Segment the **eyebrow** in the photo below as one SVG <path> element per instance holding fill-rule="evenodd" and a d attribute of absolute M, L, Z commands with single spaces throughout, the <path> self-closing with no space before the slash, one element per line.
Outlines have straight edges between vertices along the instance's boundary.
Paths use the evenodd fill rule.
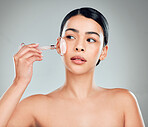
<path fill-rule="evenodd" d="M 69 28 L 65 30 L 65 32 L 70 30 L 74 32 L 79 33 L 79 32 L 80 31 L 73 28 Z M 95 34 L 99 36 L 100 38 L 100 34 L 96 33 L 98 32 L 88 31 L 90 32 L 85 32 L 85 34 Z"/>

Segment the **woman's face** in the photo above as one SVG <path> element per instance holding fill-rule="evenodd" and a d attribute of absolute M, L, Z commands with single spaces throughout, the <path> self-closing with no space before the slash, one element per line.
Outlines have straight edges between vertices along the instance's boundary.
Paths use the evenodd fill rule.
<path fill-rule="evenodd" d="M 67 69 L 73 73 L 80 74 L 89 72 L 93 71 L 100 56 L 102 48 L 103 48 L 103 41 L 104 36 L 103 35 L 103 31 L 100 25 L 95 21 L 89 18 L 79 15 L 78 15 L 70 18 L 66 23 L 63 30 L 62 34 L 62 38 L 65 39 L 67 48 L 66 53 L 62 56 L 66 69 Z"/>

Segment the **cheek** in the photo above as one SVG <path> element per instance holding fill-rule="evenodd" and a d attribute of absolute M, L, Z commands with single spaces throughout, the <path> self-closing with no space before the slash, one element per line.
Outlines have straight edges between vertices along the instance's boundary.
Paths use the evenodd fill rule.
<path fill-rule="evenodd" d="M 88 55 L 90 54 L 91 57 L 98 57 L 100 54 L 101 45 L 99 44 L 94 45 L 90 46 L 90 45 L 87 47 L 88 51 L 89 54 Z"/>
<path fill-rule="evenodd" d="M 93 56 L 95 59 L 93 60 L 98 60 L 100 54 L 99 51 L 100 53 L 99 49 L 98 47 L 95 51 L 94 49 Z"/>
<path fill-rule="evenodd" d="M 67 42 L 66 45 L 66 55 L 67 53 L 70 54 L 74 51 L 73 50 L 74 46 L 73 43 Z"/>
<path fill-rule="evenodd" d="M 98 47 L 93 47 L 91 50 L 90 48 L 87 54 L 88 55 L 88 59 L 92 60 L 90 62 L 91 65 L 96 65 L 96 61 L 97 62 L 99 58 L 101 53 L 99 45 Z"/>
<path fill-rule="evenodd" d="M 97 57 L 99 55 L 100 49 L 101 48 L 96 48 L 94 51 L 94 55 Z"/>
<path fill-rule="evenodd" d="M 93 62 L 95 65 L 95 67 L 99 59 L 100 55 L 101 54 L 99 49 L 95 51 L 94 54 L 94 58 Z"/>

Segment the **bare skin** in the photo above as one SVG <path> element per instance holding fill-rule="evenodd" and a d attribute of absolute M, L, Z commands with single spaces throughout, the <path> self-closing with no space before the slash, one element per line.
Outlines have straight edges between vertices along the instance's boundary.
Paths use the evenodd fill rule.
<path fill-rule="evenodd" d="M 3 96 L 0 102 L 0 121 L 4 121 L 0 125 L 0 127 L 6 127 L 4 126 L 13 127 L 56 127 L 144 127 L 144 123 L 136 99 L 132 93 L 127 90 L 123 89 L 108 89 L 102 88 L 96 85 L 93 78 L 94 74 L 95 66 L 98 59 L 103 60 L 107 57 L 108 46 L 103 47 L 103 41 L 100 37 L 103 36 L 103 31 L 100 25 L 93 20 L 86 18 L 82 16 L 78 15 L 73 17 L 69 19 L 64 27 L 62 37 L 66 40 L 67 44 L 67 50 L 66 55 L 62 56 L 64 63 L 65 67 L 66 75 L 65 83 L 58 89 L 46 95 L 34 95 L 27 98 L 18 103 L 22 95 L 30 81 L 32 76 L 32 65 L 34 61 L 41 61 L 41 52 L 39 52 L 34 44 L 26 46 L 19 51 L 15 56 L 16 72 L 16 77 L 13 84 Z M 72 61 L 70 58 L 76 55 L 82 56 L 88 61 L 83 64 L 78 64 Z M 88 30 L 89 31 L 97 32 L 100 36 L 94 34 L 87 34 Z M 57 50 L 60 55 L 59 43 L 57 43 Z M 72 28 L 76 30 L 66 30 Z M 33 51 L 34 55 L 31 54 Z M 29 48 L 31 52 L 28 51 Z"/>
<path fill-rule="evenodd" d="M 136 127 L 140 127 L 144 126 L 141 119 L 137 105 L 134 98 L 133 97 L 128 91 L 129 90 L 119 89 L 108 89 L 100 88 L 98 87 L 93 93 L 92 95 L 84 99 L 78 99 L 73 97 L 69 97 L 65 96 L 64 88 L 61 88 L 47 95 L 35 95 L 26 99 L 22 101 L 16 109 L 15 112 L 12 116 L 11 123 L 10 121 L 10 126 L 18 127 L 22 125 L 25 127 L 30 125 L 34 126 L 47 127 L 93 127 L 131 127 L 129 126 L 133 125 Z M 133 121 L 128 120 L 132 119 L 137 123 L 133 123 Z M 131 119 L 127 120 L 125 120 L 129 118 Z M 26 111 L 28 112 L 24 112 L 24 110 Z M 128 102 L 126 101 L 129 100 Z"/>

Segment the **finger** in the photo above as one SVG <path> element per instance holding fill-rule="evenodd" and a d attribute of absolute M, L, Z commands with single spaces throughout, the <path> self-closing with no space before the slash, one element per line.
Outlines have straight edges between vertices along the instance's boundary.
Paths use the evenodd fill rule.
<path fill-rule="evenodd" d="M 25 45 L 26 46 L 27 46 L 31 48 L 36 47 L 40 46 L 39 45 L 38 43 L 31 43 L 33 44 Z"/>
<path fill-rule="evenodd" d="M 24 55 L 29 52 L 33 52 L 41 54 L 43 52 L 36 48 L 29 48 L 27 47 L 21 50 L 21 51 L 17 53 L 17 56 L 18 58 L 23 56 Z"/>
<path fill-rule="evenodd" d="M 25 44 L 26 43 L 21 43 L 22 44 L 18 47 L 19 51 Z"/>
<path fill-rule="evenodd" d="M 39 44 L 38 43 L 34 43 L 27 45 L 24 44 L 26 43 L 21 43 L 19 50 L 25 47 L 36 47 L 37 46 L 38 48 Z"/>
<path fill-rule="evenodd" d="M 35 43 L 34 43 L 27 45 L 26 45 L 23 43 L 22 43 L 18 52 L 18 53 L 22 51 L 23 49 L 28 47 L 31 48 L 36 48 L 40 45 Z"/>
<path fill-rule="evenodd" d="M 25 46 L 30 47 L 38 47 L 40 45 L 37 43 L 33 43 L 26 45 L 23 43 L 22 45 L 21 43 L 22 47 L 27 47 Z"/>
<path fill-rule="evenodd" d="M 25 64 L 29 65 L 33 63 L 31 62 L 35 62 L 33 61 L 36 60 L 36 57 L 38 61 L 39 59 L 39 61 L 43 59 L 42 57 L 44 57 L 42 55 L 38 53 L 31 52 L 29 53 L 28 53 L 21 57 L 17 60 L 16 60 L 15 64 L 17 65 L 19 63 L 23 65 Z M 34 56 L 35 58 L 33 58 Z"/>
<path fill-rule="evenodd" d="M 33 63 L 36 61 L 42 61 L 44 59 L 42 57 L 34 56 L 30 57 L 27 59 L 28 62 L 32 64 Z"/>
<path fill-rule="evenodd" d="M 35 57 L 33 56 L 38 57 L 42 57 L 40 58 L 44 57 L 39 53 L 35 52 L 29 52 L 25 54 L 21 57 L 19 58 L 22 59 L 27 59 L 31 57 Z"/>

